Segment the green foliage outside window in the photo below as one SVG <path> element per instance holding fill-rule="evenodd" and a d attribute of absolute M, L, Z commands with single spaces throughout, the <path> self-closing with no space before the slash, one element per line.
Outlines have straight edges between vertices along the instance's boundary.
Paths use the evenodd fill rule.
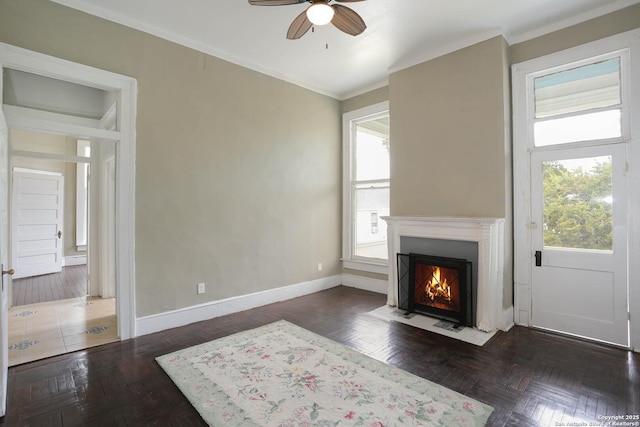
<path fill-rule="evenodd" d="M 560 162 L 543 162 L 544 190 L 544 246 L 605 250 L 612 250 L 612 208 L 611 191 L 612 165 L 611 161 L 597 162 L 590 170 L 585 171 L 580 167 L 573 169 L 569 169 Z"/>

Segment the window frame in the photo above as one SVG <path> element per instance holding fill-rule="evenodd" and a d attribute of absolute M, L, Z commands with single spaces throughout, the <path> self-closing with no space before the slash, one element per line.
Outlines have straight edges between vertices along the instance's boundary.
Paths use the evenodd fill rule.
<path fill-rule="evenodd" d="M 355 165 L 354 140 L 355 124 L 362 121 L 374 119 L 379 116 L 390 115 L 388 100 L 365 107 L 344 113 L 342 126 L 343 132 L 343 222 L 342 245 L 342 260 L 344 268 L 382 274 L 388 274 L 388 261 L 377 258 L 368 258 L 354 255 L 355 229 L 354 225 L 355 215 L 355 197 L 353 189 L 356 182 L 354 178 Z M 376 180 L 380 182 L 387 180 Z"/>
<path fill-rule="evenodd" d="M 574 56 L 574 52 L 560 52 L 543 59 L 538 59 L 540 66 L 533 71 L 529 71 L 525 76 L 525 93 L 521 100 L 526 106 L 526 116 L 520 118 L 525 122 L 528 135 L 527 142 L 527 148 L 533 151 L 549 149 L 559 149 L 574 146 L 596 145 L 625 142 L 630 139 L 630 123 L 629 96 L 628 92 L 629 80 L 628 76 L 630 67 L 629 48 L 619 48 L 604 52 L 580 53 Z M 620 104 L 612 106 L 541 118 L 535 118 L 535 79 L 537 78 L 615 58 L 620 58 L 620 83 L 621 89 L 620 98 Z M 592 112 L 611 111 L 619 108 L 621 115 L 621 135 L 617 137 L 582 141 L 577 141 L 547 145 L 535 145 L 534 123 L 551 120 L 555 118 L 578 117 Z M 522 66 L 521 72 L 526 72 L 526 67 Z"/>

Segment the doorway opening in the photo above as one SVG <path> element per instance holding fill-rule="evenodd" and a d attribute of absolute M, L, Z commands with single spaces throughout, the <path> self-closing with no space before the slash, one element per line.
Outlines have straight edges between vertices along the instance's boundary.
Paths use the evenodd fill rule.
<path fill-rule="evenodd" d="M 135 79 L 5 44 L 0 42 L 0 70 L 1 86 L 0 137 L 2 158 L 6 159 L 9 131 L 19 130 L 64 135 L 97 143 L 109 142 L 113 149 L 112 158 L 107 163 L 113 182 L 112 191 L 104 197 L 119 207 L 108 224 L 112 231 L 110 242 L 114 256 L 108 257 L 113 267 L 110 271 L 113 286 L 118 297 L 114 304 L 118 320 L 116 329 L 118 339 L 128 339 L 135 336 L 135 256 L 134 252 L 135 228 L 134 223 L 135 189 L 135 125 L 137 84 Z M 9 276 L 14 270 L 5 249 L 11 249 L 5 237 L 9 235 L 7 222 L 2 222 L 0 232 L 0 253 L 7 280 L 0 296 L 1 307 L 0 318 L 0 366 L 2 373 L 0 380 L 0 405 L 4 402 L 8 361 L 8 306 L 11 301 Z M 8 192 L 0 192 L 0 213 L 9 206 Z M 59 161 L 76 161 L 65 154 L 47 153 Z M 96 280 L 92 277 L 94 269 L 90 269 L 88 285 L 90 296 Z M 3 169 L 1 182 L 7 182 L 11 171 Z M 7 153 L 12 157 L 21 157 L 20 149 Z M 87 262 L 90 267 L 98 264 L 98 259 L 91 259 Z M 100 257 L 99 253 L 89 251 L 88 257 Z"/>
<path fill-rule="evenodd" d="M 9 311 L 9 366 L 118 340 L 116 308 L 115 257 L 115 143 L 108 141 L 92 141 L 71 136 L 12 129 L 9 140 L 11 157 L 11 214 L 10 219 L 12 260 L 15 272 L 11 290 L 12 306 Z"/>

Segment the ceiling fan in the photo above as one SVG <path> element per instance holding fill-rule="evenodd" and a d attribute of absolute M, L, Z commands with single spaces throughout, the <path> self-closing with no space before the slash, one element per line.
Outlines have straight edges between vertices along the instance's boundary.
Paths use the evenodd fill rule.
<path fill-rule="evenodd" d="M 348 34 L 355 36 L 360 34 L 366 29 L 366 25 L 363 19 L 356 12 L 349 8 L 338 4 L 330 4 L 332 0 L 248 0 L 251 5 L 264 6 L 279 6 L 284 5 L 299 4 L 307 2 L 312 4 L 308 8 L 294 19 L 289 28 L 287 34 L 287 38 L 292 40 L 301 38 L 313 25 L 324 25 L 330 22 L 338 29 Z M 363 1 L 365 0 L 336 0 L 334 1 L 346 3 Z"/>

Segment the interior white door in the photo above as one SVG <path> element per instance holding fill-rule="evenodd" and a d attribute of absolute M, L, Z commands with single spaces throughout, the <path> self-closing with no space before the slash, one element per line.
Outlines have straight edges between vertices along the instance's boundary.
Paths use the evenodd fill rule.
<path fill-rule="evenodd" d="M 18 278 L 60 272 L 62 268 L 62 236 L 64 201 L 63 195 L 64 179 L 59 173 L 42 171 L 33 171 L 15 168 L 13 172 L 12 199 L 12 260 L 15 271 L 14 278 Z"/>
<path fill-rule="evenodd" d="M 8 339 L 9 279 L 10 274 L 5 274 L 5 270 L 10 273 L 8 251 L 8 155 L 8 129 L 1 106 L 0 109 L 0 262 L 2 271 L 0 291 L 0 417 L 4 416 L 6 411 L 7 384 L 8 372 Z M 2 74 L 0 71 L 0 78 Z"/>
<path fill-rule="evenodd" d="M 628 328 L 627 251 L 627 202 L 626 157 L 624 144 L 610 144 L 593 147 L 568 148 L 534 152 L 531 156 L 531 204 L 533 225 L 532 238 L 532 253 L 535 257 L 531 276 L 532 298 L 532 313 L 531 322 L 533 326 L 624 346 L 629 346 Z"/>

